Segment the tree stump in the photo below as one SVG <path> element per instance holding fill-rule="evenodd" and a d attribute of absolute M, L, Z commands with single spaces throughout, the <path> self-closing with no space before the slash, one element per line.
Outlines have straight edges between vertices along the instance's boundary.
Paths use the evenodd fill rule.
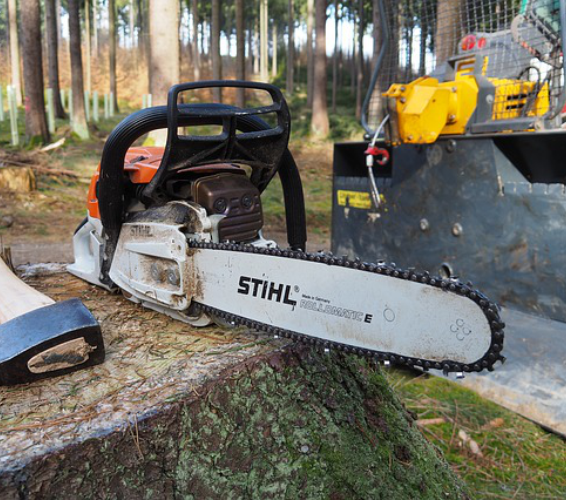
<path fill-rule="evenodd" d="M 106 342 L 107 360 L 103 365 L 54 379 L 16 387 L 0 387 L 0 499 L 84 498 L 180 498 L 213 499 L 268 498 L 392 499 L 467 499 L 464 487 L 435 448 L 425 440 L 379 370 L 371 361 L 337 352 L 323 353 L 308 346 L 275 339 L 245 329 L 193 328 L 84 283 L 59 270 L 37 273 L 37 267 L 28 267 L 26 281 L 57 300 L 79 296 L 100 320 Z"/>
<path fill-rule="evenodd" d="M 16 192 L 30 192 L 36 190 L 36 177 L 31 167 L 2 167 L 0 170 L 0 190 L 4 189 Z"/>

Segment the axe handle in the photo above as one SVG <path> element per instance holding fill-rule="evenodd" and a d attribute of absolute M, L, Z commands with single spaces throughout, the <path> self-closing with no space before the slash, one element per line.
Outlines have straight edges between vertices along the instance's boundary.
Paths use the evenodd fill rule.
<path fill-rule="evenodd" d="M 0 257 L 0 324 L 4 323 L 19 316 L 31 311 L 55 303 L 52 299 L 29 286 L 22 281 L 15 275 L 11 271 Z"/>

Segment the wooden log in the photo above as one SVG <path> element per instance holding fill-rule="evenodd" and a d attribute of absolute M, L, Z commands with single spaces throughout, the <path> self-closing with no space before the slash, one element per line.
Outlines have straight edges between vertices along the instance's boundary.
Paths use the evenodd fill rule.
<path fill-rule="evenodd" d="M 2 167 L 0 170 L 0 190 L 4 189 L 16 192 L 30 192 L 36 190 L 36 179 L 32 168 L 26 167 Z"/>
<path fill-rule="evenodd" d="M 195 329 L 125 301 L 122 297 L 97 289 L 63 273 L 37 274 L 31 267 L 28 280 L 60 301 L 78 295 L 100 320 L 107 348 L 107 362 L 88 370 L 10 390 L 0 388 L 0 499 L 88 498 L 190 498 L 207 499 L 250 498 L 378 498 L 467 499 L 462 483 L 420 432 L 375 365 L 357 356 L 321 352 L 305 345 L 267 338 L 264 334 L 243 329 Z"/>

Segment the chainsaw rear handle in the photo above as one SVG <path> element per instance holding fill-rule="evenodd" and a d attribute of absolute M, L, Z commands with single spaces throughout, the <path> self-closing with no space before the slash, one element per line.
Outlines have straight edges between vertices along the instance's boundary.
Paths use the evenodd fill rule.
<path fill-rule="evenodd" d="M 110 134 L 104 146 L 100 167 L 98 194 L 100 214 L 105 236 L 105 247 L 100 280 L 109 285 L 111 281 L 108 274 L 118 239 L 124 215 L 124 162 L 126 153 L 135 140 L 153 130 L 167 128 L 167 109 L 164 105 L 141 110 L 125 118 Z M 282 184 L 285 204 L 288 242 L 291 247 L 297 249 L 304 249 L 306 245 L 306 222 L 303 191 L 299 172 L 292 155 L 286 147 L 276 171 L 279 172 Z M 179 106 L 178 126 L 203 125 L 218 125 L 218 116 L 209 116 L 205 118 L 199 115 L 184 113 L 185 109 L 205 106 L 214 107 L 228 107 L 221 104 L 187 104 Z M 256 116 L 243 116 L 238 121 L 238 126 L 245 131 L 261 131 L 271 127 Z"/>

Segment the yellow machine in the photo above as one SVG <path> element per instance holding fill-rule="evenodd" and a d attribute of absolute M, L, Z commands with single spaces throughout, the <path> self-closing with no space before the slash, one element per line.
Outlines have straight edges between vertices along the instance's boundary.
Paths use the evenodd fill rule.
<path fill-rule="evenodd" d="M 454 61 L 454 79 L 442 82 L 433 77 L 424 76 L 406 84 L 394 84 L 382 95 L 387 98 L 387 106 L 391 122 L 394 124 L 391 139 L 393 146 L 402 143 L 425 144 L 433 143 L 442 135 L 459 135 L 467 132 L 470 119 L 478 106 L 478 96 L 482 85 L 492 87 L 493 93 L 484 102 L 491 107 L 491 121 L 510 120 L 523 117 L 543 117 L 549 110 L 550 106 L 548 81 L 542 84 L 532 81 L 494 78 L 486 76 L 490 58 L 473 55 L 462 57 Z M 534 122 L 525 122 L 524 130 L 534 130 Z"/>

